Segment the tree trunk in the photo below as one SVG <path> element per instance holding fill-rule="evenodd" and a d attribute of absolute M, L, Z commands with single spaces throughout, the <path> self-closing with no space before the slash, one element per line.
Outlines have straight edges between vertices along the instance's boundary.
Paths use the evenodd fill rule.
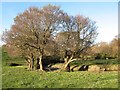
<path fill-rule="evenodd" d="M 42 55 L 40 55 L 39 58 L 39 63 L 40 67 L 39 71 L 43 71 L 42 59 Z"/>
<path fill-rule="evenodd" d="M 31 52 L 31 56 L 29 56 L 30 62 L 30 70 L 34 70 L 34 57 L 32 53 Z"/>
<path fill-rule="evenodd" d="M 69 72 L 70 72 L 70 64 L 68 64 L 64 69 L 64 71 Z"/>
<path fill-rule="evenodd" d="M 40 69 L 39 60 L 39 58 L 37 58 L 36 67 L 36 69 Z"/>
<path fill-rule="evenodd" d="M 27 59 L 26 57 L 25 60 L 28 64 L 28 68 L 29 70 L 33 70 L 34 66 L 34 58 L 31 58 L 29 55 Z"/>
<path fill-rule="evenodd" d="M 70 64 L 73 60 L 74 61 L 78 59 L 73 59 L 73 54 L 69 59 L 67 58 L 63 59 L 65 60 L 65 64 L 64 65 L 63 70 L 66 71 L 70 72 Z"/>
<path fill-rule="evenodd" d="M 63 68 L 64 71 L 70 72 L 70 61 L 66 61 L 68 62 L 65 62 L 65 64 Z"/>
<path fill-rule="evenodd" d="M 25 57 L 25 61 L 26 61 L 28 65 L 28 69 L 30 70 L 30 60 L 29 59 Z"/>
<path fill-rule="evenodd" d="M 30 62 L 28 64 L 28 69 L 31 70 L 31 60 L 29 60 Z"/>
<path fill-rule="evenodd" d="M 72 56 L 69 60 L 67 56 L 66 58 L 64 58 L 65 63 L 63 69 L 65 71 L 70 72 L 70 63 L 72 58 Z"/>
<path fill-rule="evenodd" d="M 34 58 L 32 56 L 31 61 L 31 70 L 34 70 Z"/>

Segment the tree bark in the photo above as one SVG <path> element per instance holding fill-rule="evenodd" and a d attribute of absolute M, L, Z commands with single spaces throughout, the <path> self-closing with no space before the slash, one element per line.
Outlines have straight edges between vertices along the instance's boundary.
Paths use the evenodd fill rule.
<path fill-rule="evenodd" d="M 67 60 L 66 62 L 65 60 L 65 66 L 64 64 L 63 70 L 66 71 L 70 72 L 70 63 L 69 65 L 70 61 L 71 60 Z M 66 58 L 65 57 L 65 59 L 66 59 Z"/>
<path fill-rule="evenodd" d="M 36 69 L 40 69 L 39 60 L 39 58 L 37 58 L 36 67 Z"/>
<path fill-rule="evenodd" d="M 31 70 L 34 70 L 34 58 L 32 56 L 31 61 Z"/>
<path fill-rule="evenodd" d="M 28 64 L 28 69 L 31 70 L 31 60 L 29 59 L 30 62 Z"/>
<path fill-rule="evenodd" d="M 66 71 L 70 72 L 70 63 L 78 59 L 73 59 L 73 54 L 69 59 L 67 58 L 63 59 L 65 60 L 65 64 L 64 65 L 63 70 Z"/>
<path fill-rule="evenodd" d="M 28 68 L 29 70 L 33 70 L 34 66 L 34 58 L 30 57 L 29 55 L 27 59 L 26 57 L 25 60 L 28 64 Z"/>
<path fill-rule="evenodd" d="M 64 69 L 64 71 L 69 72 L 70 72 L 70 64 L 68 64 Z"/>
<path fill-rule="evenodd" d="M 42 59 L 42 55 L 40 55 L 39 58 L 39 63 L 40 67 L 39 71 L 45 71 L 43 70 Z"/>

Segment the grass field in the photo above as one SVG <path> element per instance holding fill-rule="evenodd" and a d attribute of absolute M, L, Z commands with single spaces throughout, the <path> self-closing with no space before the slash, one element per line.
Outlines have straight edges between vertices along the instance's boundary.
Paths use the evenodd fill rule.
<path fill-rule="evenodd" d="M 5 53 L 3 53 L 2 64 L 3 64 L 2 71 L 2 87 L 5 88 L 118 88 L 118 73 L 117 71 L 113 71 L 97 72 L 82 71 L 68 72 L 56 72 L 58 71 L 51 72 L 47 72 L 33 71 L 29 71 L 24 68 L 26 68 L 25 64 L 24 63 L 26 62 L 21 58 L 11 58 Z M 108 64 L 118 64 L 118 61 L 116 60 L 92 60 L 90 61 L 80 61 L 74 62 L 70 65 L 79 64 Z M 10 62 L 18 63 L 20 64 L 24 64 L 25 65 L 19 66 L 8 66 L 9 61 Z"/>
<path fill-rule="evenodd" d="M 24 66 L 19 66 L 13 67 L 5 66 L 4 68 L 3 66 L 2 80 L 2 84 L 3 88 L 46 88 L 44 87 L 53 88 L 117 88 L 118 86 L 118 72 L 103 72 L 99 73 L 95 72 L 79 71 L 73 72 L 44 72 L 42 73 L 38 71 L 27 71 Z"/>

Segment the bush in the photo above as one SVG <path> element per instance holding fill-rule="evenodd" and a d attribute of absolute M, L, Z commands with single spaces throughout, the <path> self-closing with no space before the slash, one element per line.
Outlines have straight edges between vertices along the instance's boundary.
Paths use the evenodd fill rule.
<path fill-rule="evenodd" d="M 98 52 L 95 56 L 95 59 L 101 59 L 102 55 L 99 53 Z"/>
<path fill-rule="evenodd" d="M 62 57 L 56 56 L 43 56 L 42 62 L 44 66 L 46 66 L 50 64 L 61 63 L 65 62 L 64 61 L 64 60 L 60 58 Z"/>

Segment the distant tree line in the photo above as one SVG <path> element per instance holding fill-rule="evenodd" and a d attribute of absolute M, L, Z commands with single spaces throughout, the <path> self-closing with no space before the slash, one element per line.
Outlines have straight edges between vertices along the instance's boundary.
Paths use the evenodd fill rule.
<path fill-rule="evenodd" d="M 117 35 L 112 41 L 108 43 L 109 42 L 101 42 L 96 44 L 90 48 L 89 49 L 87 52 L 89 53 L 87 54 L 95 58 L 96 59 L 117 59 L 118 57 L 119 52 L 118 49 L 119 45 L 120 46 L 119 42 L 120 38 L 119 39 Z"/>

